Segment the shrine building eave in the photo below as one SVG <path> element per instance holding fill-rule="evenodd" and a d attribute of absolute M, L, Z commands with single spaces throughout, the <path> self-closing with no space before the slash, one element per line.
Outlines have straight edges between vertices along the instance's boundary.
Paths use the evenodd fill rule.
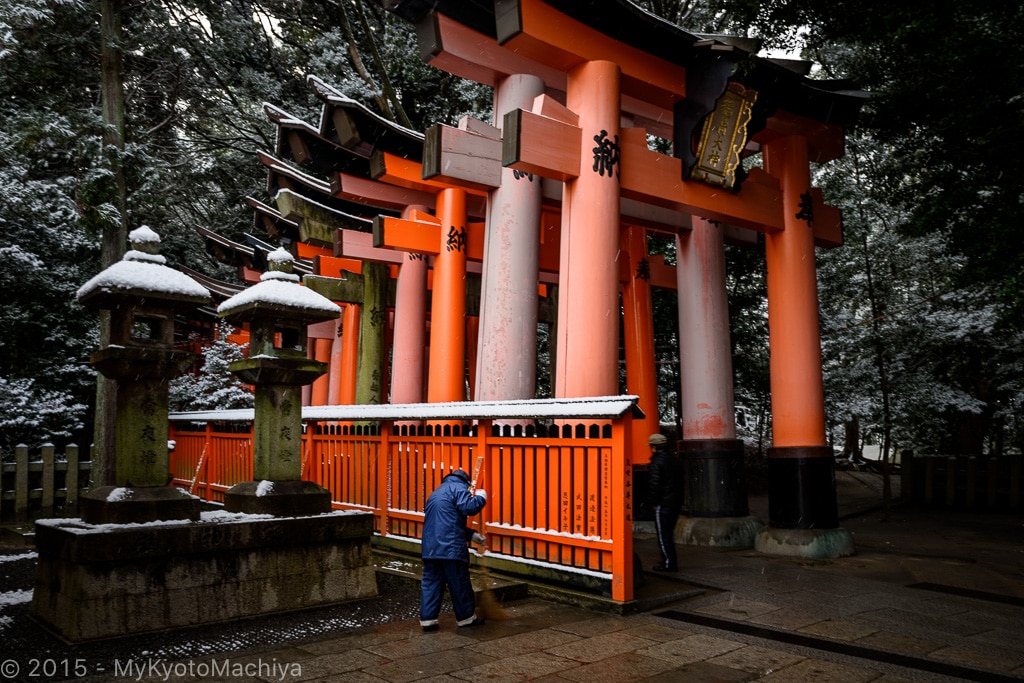
<path fill-rule="evenodd" d="M 367 159 L 376 151 L 383 151 L 419 161 L 422 154 L 423 134 L 401 126 L 377 114 L 361 103 L 351 99 L 319 78 L 311 75 L 307 77 L 307 84 L 315 95 L 323 102 L 319 131 L 322 137 Z"/>
<path fill-rule="evenodd" d="M 195 229 L 202 238 L 207 254 L 222 264 L 234 267 L 257 271 L 266 270 L 265 254 L 256 253 L 253 248 L 231 240 L 211 230 L 197 226 Z"/>
<path fill-rule="evenodd" d="M 369 167 L 367 159 L 321 136 L 317 128 L 277 107 L 264 103 L 264 109 L 269 120 L 275 124 L 277 129 L 274 154 L 280 159 L 290 162 L 316 173 L 328 176 L 333 173 L 340 172 L 369 177 Z"/>
<path fill-rule="evenodd" d="M 298 241 L 300 237 L 297 223 L 284 218 L 279 211 L 252 197 L 246 197 L 246 203 L 254 210 L 253 219 L 254 228 L 258 231 L 263 229 L 269 237 L 286 242 Z"/>
<path fill-rule="evenodd" d="M 261 273 L 267 269 L 267 254 L 277 248 L 251 235 L 246 235 L 246 239 L 250 244 L 246 245 L 227 238 L 211 230 L 197 226 L 195 229 L 203 239 L 206 252 L 217 261 L 225 265 L 241 268 Z M 312 272 L 312 262 L 308 259 L 296 259 L 293 265 L 293 271 L 301 276 Z"/>
<path fill-rule="evenodd" d="M 242 291 L 245 287 L 244 285 L 226 282 L 211 277 L 185 266 L 178 265 L 177 269 L 195 280 L 202 286 L 209 290 L 215 303 L 219 303 Z"/>
<path fill-rule="evenodd" d="M 275 197 L 283 190 L 289 190 L 319 204 L 326 206 L 339 213 L 371 221 L 377 214 L 398 215 L 398 212 L 382 207 L 370 206 L 334 196 L 330 182 L 318 178 L 294 168 L 283 161 L 263 152 L 258 152 L 258 159 L 268 168 L 267 191 L 270 196 Z"/>

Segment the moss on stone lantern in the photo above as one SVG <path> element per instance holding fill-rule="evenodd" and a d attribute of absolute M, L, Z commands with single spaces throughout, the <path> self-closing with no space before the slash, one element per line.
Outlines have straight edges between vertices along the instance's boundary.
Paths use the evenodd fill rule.
<path fill-rule="evenodd" d="M 115 454 L 115 484 L 96 488 L 81 498 L 82 520 L 92 523 L 123 523 L 173 519 L 199 519 L 198 500 L 181 490 L 167 485 L 170 477 L 168 445 L 168 386 L 170 379 L 182 373 L 193 361 L 194 353 L 174 349 L 174 315 L 211 302 L 210 292 L 183 273 L 166 266 L 166 260 L 160 253 L 160 237 L 144 225 L 129 234 L 131 249 L 117 262 L 85 283 L 77 292 L 78 299 L 85 307 L 110 310 L 111 324 L 109 343 L 91 355 L 91 363 L 99 372 L 117 383 Z"/>
<path fill-rule="evenodd" d="M 254 480 L 237 484 L 225 493 L 225 509 L 229 511 L 283 515 L 307 515 L 330 511 L 330 493 L 323 487 L 301 480 L 302 386 L 312 382 L 327 370 L 327 364 L 307 358 L 307 325 L 338 318 L 341 312 L 337 304 L 301 284 L 298 276 L 292 273 L 293 256 L 282 247 L 268 256 L 269 269 L 258 283 L 223 302 L 218 309 L 218 315 L 233 323 L 248 323 L 250 331 L 249 357 L 232 363 L 228 369 L 255 388 L 254 449 Z"/>

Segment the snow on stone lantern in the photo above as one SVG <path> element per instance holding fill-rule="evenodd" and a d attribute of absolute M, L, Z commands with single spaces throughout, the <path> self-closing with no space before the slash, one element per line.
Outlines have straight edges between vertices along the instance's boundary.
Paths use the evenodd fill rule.
<path fill-rule="evenodd" d="M 91 355 L 91 365 L 117 385 L 114 467 L 114 484 L 99 487 L 82 496 L 80 507 L 82 520 L 91 523 L 138 523 L 158 520 L 199 519 L 199 501 L 182 490 L 167 485 L 170 477 L 168 445 L 168 386 L 170 379 L 184 371 L 195 358 L 191 352 L 174 349 L 174 315 L 211 302 L 210 292 L 185 274 L 169 267 L 160 252 L 160 236 L 146 225 L 129 233 L 130 248 L 122 258 L 84 284 L 77 292 L 78 301 L 88 308 L 110 310 L 110 341 Z"/>
<path fill-rule="evenodd" d="M 254 480 L 237 484 L 225 493 L 225 509 L 229 511 L 293 516 L 330 512 L 330 492 L 315 483 L 301 480 L 301 390 L 327 370 L 327 364 L 307 358 L 307 327 L 311 324 L 339 318 L 340 310 L 337 304 L 301 284 L 298 275 L 292 273 L 293 257 L 287 250 L 280 248 L 268 255 L 269 270 L 261 276 L 260 282 L 224 301 L 218 308 L 218 315 L 233 323 L 248 323 L 250 328 L 249 357 L 230 364 L 229 371 L 255 387 L 254 447 Z"/>

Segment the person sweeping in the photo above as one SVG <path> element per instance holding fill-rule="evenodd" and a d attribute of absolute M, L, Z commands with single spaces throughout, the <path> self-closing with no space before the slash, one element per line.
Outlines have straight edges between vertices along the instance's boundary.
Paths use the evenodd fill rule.
<path fill-rule="evenodd" d="M 487 492 L 481 488 L 471 491 L 469 474 L 458 468 L 445 477 L 440 484 L 429 496 L 425 506 L 422 536 L 422 552 L 423 574 L 421 584 L 420 625 L 425 632 L 438 631 L 442 599 L 446 586 L 450 595 L 458 627 L 473 627 L 483 624 L 486 619 L 476 614 L 475 598 L 469 572 L 469 555 L 467 542 L 484 543 L 484 537 L 467 526 L 467 518 L 480 512 L 487 503 Z"/>

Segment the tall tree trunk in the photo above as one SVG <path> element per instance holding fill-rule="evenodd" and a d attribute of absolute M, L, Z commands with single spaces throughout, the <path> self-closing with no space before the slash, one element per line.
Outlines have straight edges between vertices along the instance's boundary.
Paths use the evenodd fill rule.
<path fill-rule="evenodd" d="M 125 102 L 123 76 L 123 35 L 121 17 L 123 0 L 100 0 L 101 80 L 101 103 L 104 128 L 102 141 L 106 156 L 113 172 L 113 195 L 119 214 L 118 221 L 103 223 L 100 269 L 105 269 L 122 258 L 127 240 L 127 187 L 123 164 L 123 154 L 125 142 Z M 115 465 L 116 383 L 98 374 L 92 478 L 92 487 L 115 484 Z M 110 341 L 110 313 L 103 311 L 100 316 L 100 345 L 104 348 Z"/>

